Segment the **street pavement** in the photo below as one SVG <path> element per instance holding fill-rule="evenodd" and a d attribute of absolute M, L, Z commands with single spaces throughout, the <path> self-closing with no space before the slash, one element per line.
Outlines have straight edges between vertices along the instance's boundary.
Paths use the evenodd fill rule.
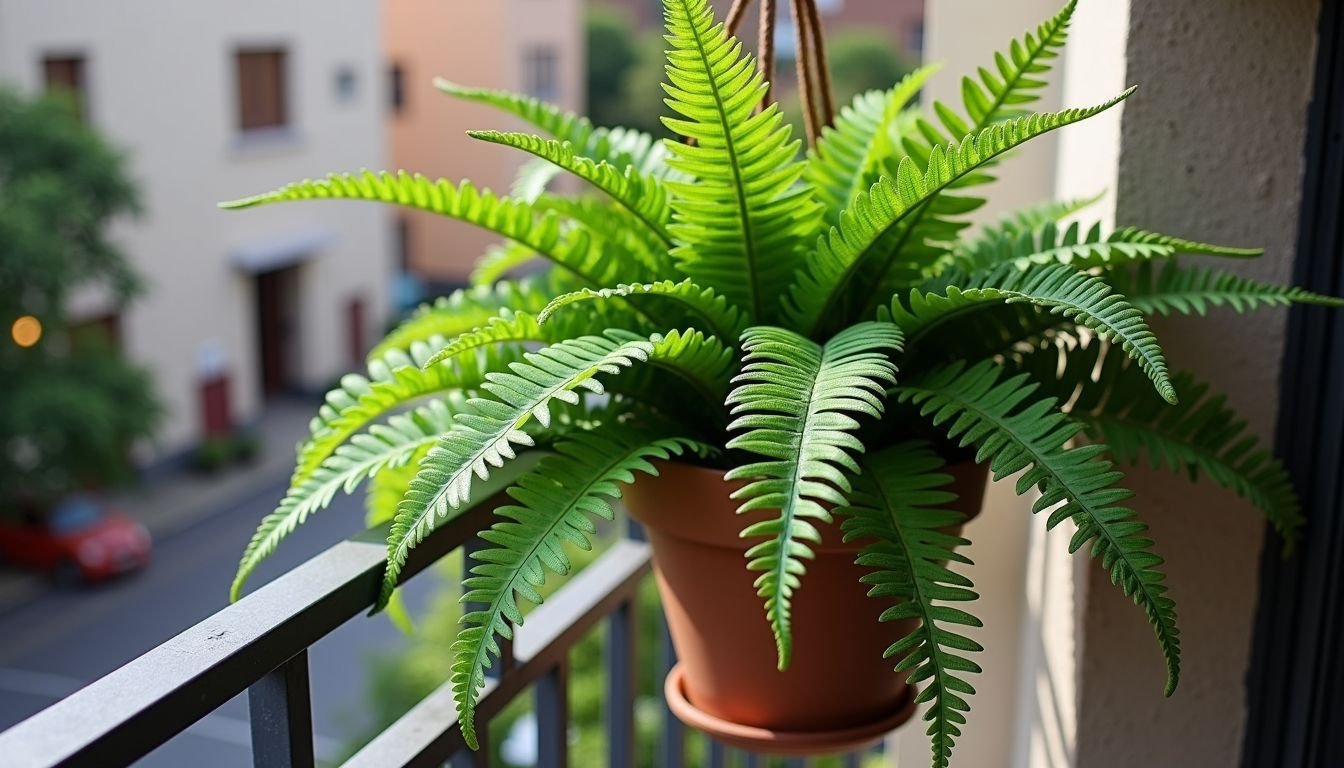
<path fill-rule="evenodd" d="M 237 559 L 258 522 L 282 496 L 284 487 L 272 482 L 155 543 L 153 562 L 145 571 L 106 585 L 61 590 L 43 585 L 42 592 L 14 608 L 0 608 L 0 731 L 133 659 L 224 607 Z M 314 727 L 319 760 L 337 758 L 353 736 L 366 731 L 370 719 L 362 707 L 370 672 L 367 660 L 375 653 L 391 652 L 408 642 L 385 618 L 359 616 L 313 646 L 310 653 Z M 242 694 L 136 764 L 166 768 L 250 765 L 246 694 Z M 327 509 L 310 518 L 252 578 L 254 588 L 362 529 L 363 510 L 360 496 L 340 497 Z M 418 614 L 440 578 L 431 571 L 412 581 L 405 591 L 412 614 Z"/>

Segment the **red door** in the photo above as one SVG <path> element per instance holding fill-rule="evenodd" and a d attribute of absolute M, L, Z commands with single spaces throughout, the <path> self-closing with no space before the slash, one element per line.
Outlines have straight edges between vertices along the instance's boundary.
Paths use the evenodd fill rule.
<path fill-rule="evenodd" d="M 288 267 L 256 275 L 259 343 L 258 344 L 263 394 L 268 397 L 280 394 L 290 388 L 295 378 L 295 340 L 297 335 L 298 299 L 298 267 Z"/>

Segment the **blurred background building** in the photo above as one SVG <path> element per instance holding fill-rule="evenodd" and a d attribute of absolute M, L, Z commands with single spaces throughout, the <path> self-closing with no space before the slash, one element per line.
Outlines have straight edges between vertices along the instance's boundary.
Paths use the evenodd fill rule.
<path fill-rule="evenodd" d="M 438 76 L 463 85 L 524 93 L 578 112 L 584 107 L 584 0 L 499 0 L 483 3 L 446 3 L 439 0 L 383 0 L 383 44 L 389 67 L 392 111 L 388 129 L 391 166 L 437 177 L 467 180 L 504 194 L 525 157 L 515 150 L 479 142 L 464 135 L 468 129 L 521 129 L 521 123 L 511 123 L 492 109 L 451 99 L 435 91 L 431 81 Z M 396 250 L 403 277 L 397 294 L 405 305 L 465 283 L 475 260 L 498 238 L 471 226 L 423 212 L 396 212 Z"/>
<path fill-rule="evenodd" d="M 380 10 L 374 3 L 244 0 L 226 4 L 147 0 L 89 2 L 78 0 L 0 0 L 0 82 L 32 95 L 50 88 L 72 91 L 84 119 L 127 154 L 132 175 L 142 190 L 143 216 L 123 223 L 114 235 L 148 284 L 144 296 L 123 310 L 101 295 L 79 295 L 69 308 L 72 321 L 102 325 L 127 357 L 150 368 L 167 413 L 148 460 L 181 453 L 204 436 L 224 434 L 259 417 L 268 399 L 293 391 L 317 391 L 358 362 L 385 324 L 390 296 L 393 232 L 387 210 L 379 206 L 313 205 L 239 215 L 218 211 L 214 204 L 325 171 L 386 166 L 387 83 L 379 37 Z"/>

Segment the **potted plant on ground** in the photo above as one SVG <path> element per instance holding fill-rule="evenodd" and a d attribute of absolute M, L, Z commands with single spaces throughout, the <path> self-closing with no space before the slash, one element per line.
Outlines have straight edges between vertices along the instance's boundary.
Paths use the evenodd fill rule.
<path fill-rule="evenodd" d="M 796 1 L 800 81 L 809 148 L 804 156 L 769 96 L 770 29 L 758 63 L 729 34 L 746 3 L 735 3 L 727 24 L 716 23 L 706 0 L 667 0 L 667 125 L 683 139 L 660 144 L 637 132 L 603 129 L 530 98 L 442 83 L 447 93 L 522 117 L 548 136 L 482 131 L 473 137 L 523 150 L 590 183 L 601 195 L 564 197 L 546 190 L 550 173 L 529 165 L 514 197 L 403 173 L 335 175 L 231 203 L 231 207 L 324 197 L 387 201 L 472 222 L 509 239 L 479 265 L 479 285 L 424 307 L 375 349 L 367 376 L 349 376 L 327 398 L 299 455 L 292 488 L 248 544 L 233 590 L 306 516 L 383 468 L 418 462 L 391 529 L 382 605 L 391 598 L 409 550 L 466 504 L 476 483 L 526 449 L 550 452 L 515 483 L 479 554 L 466 598 L 485 607 L 464 616 L 453 674 L 464 734 L 474 744 L 473 712 L 486 670 L 548 575 L 569 572 L 566 546 L 589 546 L 593 516 L 608 517 L 624 483 L 629 511 L 647 525 L 681 666 L 668 679 L 669 700 L 693 724 L 753 748 L 797 753 L 835 750 L 872 740 L 926 701 L 934 765 L 946 765 L 968 709 L 977 644 L 963 633 L 979 621 L 960 606 L 974 599 L 960 524 L 978 509 L 984 466 L 997 480 L 1012 474 L 1051 528 L 1070 520 L 1075 550 L 1085 548 L 1148 616 L 1166 661 L 1170 694 L 1180 673 L 1179 635 L 1160 565 L 1113 463 L 1152 462 L 1228 486 L 1258 505 L 1289 544 L 1301 520 L 1286 474 L 1218 399 L 1188 375 L 1171 373 L 1144 316 L 1335 300 L 1177 260 L 1187 254 L 1248 259 L 1260 251 L 1200 243 L 1130 228 L 1064 226 L 1085 202 L 1044 203 L 968 236 L 965 218 L 1000 160 L 1025 141 L 1119 105 L 1133 89 L 1095 107 L 1027 114 L 1065 37 L 1073 2 L 964 82 L 961 109 L 936 102 L 926 118 L 911 104 L 931 70 L 921 69 L 887 91 L 862 95 L 833 119 L 814 2 Z M 549 261 L 548 271 L 513 280 L 498 278 L 533 259 Z"/>

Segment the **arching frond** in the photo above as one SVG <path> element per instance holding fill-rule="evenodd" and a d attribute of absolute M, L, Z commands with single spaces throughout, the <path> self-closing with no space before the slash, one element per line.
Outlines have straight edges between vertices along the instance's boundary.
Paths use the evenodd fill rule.
<path fill-rule="evenodd" d="M 871 91 L 857 95 L 851 104 L 841 110 L 833 126 L 824 127 L 816 147 L 809 152 L 804 178 L 816 188 L 817 197 L 824 207 L 825 225 L 838 225 L 840 212 L 860 194 L 877 182 L 881 174 L 883 160 L 895 152 L 897 118 L 911 103 L 930 77 L 940 68 L 936 65 L 926 65 L 911 72 L 893 87 L 885 91 Z"/>
<path fill-rule="evenodd" d="M 664 119 L 665 124 L 679 135 L 696 140 L 694 144 L 672 143 L 668 164 L 695 180 L 669 183 L 674 215 L 671 231 L 678 244 L 672 253 L 682 271 L 699 285 L 712 288 L 743 309 L 754 322 L 768 322 L 778 315 L 777 296 L 783 291 L 798 263 L 800 244 L 818 226 L 819 212 L 809 186 L 797 184 L 804 165 L 796 160 L 799 145 L 774 103 L 752 115 L 767 90 L 754 62 L 714 19 L 708 0 L 672 0 L 665 5 L 668 28 L 667 105 L 681 117 Z"/>
<path fill-rule="evenodd" d="M 900 401 L 918 404 L 920 411 L 962 445 L 978 445 L 977 462 L 988 461 L 995 480 L 1020 472 L 1016 487 L 1019 495 L 1038 487 L 1041 492 L 1033 504 L 1033 513 L 1049 510 L 1048 529 L 1070 519 L 1078 529 L 1070 541 L 1071 553 L 1087 547 L 1119 588 L 1146 612 L 1166 661 L 1167 673 L 1166 696 L 1174 692 L 1180 673 L 1180 643 L 1173 602 L 1167 594 L 1160 557 L 1152 553 L 1146 525 L 1138 521 L 1132 510 L 1117 505 L 1133 495 L 1115 484 L 1123 477 L 1103 456 L 1107 449 L 1103 444 L 1069 448 L 1068 443 L 1082 428 L 1059 411 L 1055 399 L 1035 397 L 1036 386 L 1023 374 L 1000 380 L 999 367 L 989 360 L 970 368 L 956 364 L 895 388 Z"/>
<path fill-rule="evenodd" d="M 909 684 L 921 686 L 915 703 L 930 705 L 924 716 L 929 723 L 934 768 L 946 768 L 969 706 L 966 698 L 975 692 L 963 675 L 980 672 L 980 666 L 962 654 L 984 650 L 979 644 L 962 633 L 964 627 L 982 627 L 980 619 L 948 604 L 977 600 L 971 580 L 948 567 L 949 563 L 971 566 L 971 560 L 955 549 L 970 542 L 947 531 L 964 522 L 965 514 L 947 508 L 957 497 L 945 488 L 953 478 L 939 472 L 944 463 L 926 443 L 901 443 L 859 460 L 863 472 L 855 479 L 849 507 L 836 510 L 847 518 L 842 525 L 846 541 L 868 541 L 856 563 L 874 569 L 861 578 L 870 588 L 868 594 L 888 605 L 880 614 L 879 621 L 917 620 L 918 626 L 887 648 L 885 656 L 897 658 L 897 672 L 907 672 Z"/>
<path fill-rule="evenodd" d="M 742 313 L 711 289 L 701 287 L 689 279 L 678 282 L 668 280 L 647 284 L 630 284 L 597 290 L 583 289 L 558 296 L 543 309 L 537 319 L 544 324 L 560 309 L 579 302 L 606 301 L 616 298 L 647 297 L 675 304 L 682 310 L 685 321 L 694 326 L 703 328 L 722 339 L 737 339 L 744 329 Z M 681 325 L 679 321 L 671 325 Z"/>
<path fill-rule="evenodd" d="M 649 173 L 661 177 L 666 175 L 666 151 L 661 143 L 646 133 L 623 127 L 613 128 L 594 127 L 588 119 L 532 97 L 501 90 L 467 87 L 439 78 L 434 81 L 438 89 L 453 97 L 489 106 L 519 118 L 559 141 L 571 143 L 580 154 L 600 162 L 605 161 L 621 170 L 632 167 L 643 173 Z"/>
<path fill-rule="evenodd" d="M 1240 313 L 1268 306 L 1286 306 L 1295 302 L 1344 308 L 1344 300 L 1311 292 L 1297 287 L 1269 283 L 1211 268 L 1186 266 L 1171 261 L 1159 271 L 1146 264 L 1132 270 L 1109 270 L 1105 277 L 1129 296 L 1132 303 L 1144 313 L 1165 315 L 1175 313 L 1205 315 L 1209 307 L 1227 306 Z"/>
<path fill-rule="evenodd" d="M 263 519 L 245 549 L 230 591 L 230 600 L 238 600 L 248 577 L 309 515 L 327 507 L 338 492 L 351 493 L 362 481 L 387 467 L 396 467 L 408 462 L 417 451 L 430 445 L 451 428 L 455 415 L 465 411 L 467 405 L 460 399 L 434 400 L 405 414 L 394 415 L 384 424 L 376 424 L 340 446 L 310 476 L 289 489 L 277 508 Z"/>
<path fill-rule="evenodd" d="M 936 146 L 978 132 L 995 123 L 1019 118 L 1027 113 L 1025 106 L 1037 100 L 1047 83 L 1043 78 L 1067 41 L 1068 28 L 1076 8 L 1076 0 L 1070 0 L 1059 12 L 1020 38 L 1011 40 L 1006 56 L 1002 51 L 995 54 L 994 73 L 984 66 L 977 69 L 978 78 L 962 77 L 961 92 L 964 118 L 943 102 L 934 102 L 933 110 L 942 127 L 922 118 L 916 123 L 917 131 L 905 137 L 904 145 L 910 156 L 922 162 Z"/>
<path fill-rule="evenodd" d="M 1220 394 L 1211 394 L 1209 386 L 1188 373 L 1178 373 L 1174 380 L 1184 394 L 1182 402 L 1174 407 L 1153 396 L 1142 373 L 1126 357 L 1100 341 L 1083 339 L 1066 348 L 1045 342 L 1019 360 L 1023 370 L 1048 393 L 1067 405 L 1071 419 L 1083 425 L 1088 440 L 1106 444 L 1117 462 L 1135 466 L 1146 456 L 1151 466 L 1185 474 L 1193 481 L 1202 475 L 1242 497 L 1263 512 L 1290 551 L 1300 537 L 1303 520 L 1299 503 L 1286 470 Z"/>
<path fill-rule="evenodd" d="M 482 388 L 494 398 L 473 398 L 467 403 L 475 413 L 462 416 L 431 450 L 422 463 L 403 500 L 388 538 L 388 563 L 376 608 L 384 606 L 396 585 L 411 550 L 469 499 L 474 479 L 486 479 L 492 470 L 515 458 L 515 446 L 530 446 L 534 441 L 522 428 L 534 418 L 544 426 L 550 422 L 552 401 L 576 403 L 581 399 L 576 389 L 598 394 L 605 392 L 597 376 L 614 376 L 624 369 L 648 359 L 654 348 L 649 339 L 621 342 L 603 337 L 590 336 L 561 342 L 523 356 L 522 360 L 509 366 L 511 373 L 491 372 Z"/>
<path fill-rule="evenodd" d="M 381 359 L 394 350 L 407 353 L 415 342 L 425 343 L 437 337 L 453 337 L 483 325 L 506 309 L 535 313 L 541 310 L 555 296 L 568 291 L 563 283 L 548 276 L 533 276 L 514 281 L 506 281 L 457 290 L 446 296 L 437 298 L 432 304 L 424 304 L 375 346 L 368 356 L 369 361 Z"/>
<path fill-rule="evenodd" d="M 519 504 L 497 508 L 496 515 L 502 519 L 480 535 L 493 546 L 471 555 L 477 563 L 471 570 L 463 600 L 484 606 L 461 617 L 462 627 L 454 643 L 451 680 L 465 742 L 477 749 L 475 725 L 476 694 L 484 684 L 485 673 L 501 653 L 496 637 L 510 638 L 524 619 L 518 598 L 538 606 L 544 599 L 538 588 L 545 584 L 549 572 L 565 577 L 572 567 L 565 546 L 589 550 L 596 528 L 590 518 L 613 519 L 611 500 L 621 497 L 621 485 L 635 481 L 635 473 L 658 474 L 650 460 L 671 458 L 688 450 L 704 452 L 704 448 L 678 439 L 659 439 L 620 428 L 580 434 L 555 445 L 555 454 L 546 456 L 508 492 Z"/>
<path fill-rule="evenodd" d="M 954 183 L 1010 149 L 1060 127 L 1086 119 L 1114 106 L 1130 95 L 1132 89 L 1101 105 L 1052 113 L 1040 113 L 993 125 L 959 143 L 936 147 L 923 171 L 909 158 L 902 162 L 895 179 L 885 178 L 857 198 L 828 236 L 822 237 L 789 291 L 788 316 L 797 326 L 815 331 L 847 322 L 872 311 L 896 290 L 886 290 L 891 284 L 917 284 L 931 263 L 908 259 L 901 246 L 909 234 L 907 218 Z"/>
<path fill-rule="evenodd" d="M 667 230 L 667 223 L 670 216 L 666 189 L 659 179 L 630 167 L 622 171 L 611 165 L 576 154 L 573 145 L 545 139 L 523 133 L 510 133 L 494 131 L 470 131 L 467 135 L 480 140 L 516 148 L 548 161 L 588 182 L 625 208 L 637 221 L 667 245 L 671 246 L 671 238 Z"/>
<path fill-rule="evenodd" d="M 339 386 L 328 392 L 322 405 L 310 425 L 310 438 L 300 446 L 291 485 L 298 485 L 311 476 L 336 449 L 364 427 L 382 417 L 429 395 L 454 391 L 474 392 L 485 383 L 488 373 L 519 357 L 521 353 L 515 349 L 490 350 L 481 356 L 461 356 L 450 362 L 441 363 L 426 370 L 421 367 L 437 349 L 447 343 L 446 339 L 436 338 L 427 343 L 414 342 L 408 354 L 394 350 L 381 359 L 370 362 L 367 376 L 348 374 L 342 377 Z"/>
<path fill-rule="evenodd" d="M 744 431 L 726 444 L 729 449 L 740 449 L 766 458 L 728 471 L 726 479 L 749 481 L 732 495 L 742 501 L 738 514 L 771 509 L 775 515 L 744 528 L 742 538 L 768 537 L 747 550 L 748 569 L 761 572 L 755 583 L 777 642 L 779 669 L 786 669 L 791 658 L 791 599 L 805 569 L 802 561 L 813 556 L 809 544 L 821 539 L 811 520 L 831 520 L 827 505 L 844 505 L 850 488 L 849 476 L 859 471 L 853 456 L 864 448 L 852 433 L 861 425 L 855 416 L 881 417 L 886 388 L 895 382 L 895 368 L 886 355 L 900 351 L 902 334 L 894 324 L 872 322 L 851 326 L 821 347 L 792 331 L 771 327 L 752 327 L 743 336 L 745 368 L 733 381 L 737 385 L 725 402 L 737 417 L 728 428 Z"/>
<path fill-rule="evenodd" d="M 1010 263 L 1023 270 L 1035 265 L 1060 263 L 1083 269 L 1169 258 L 1181 254 L 1197 254 L 1236 258 L 1252 258 L 1263 254 L 1260 249 L 1236 248 L 1192 241 L 1128 227 L 1104 234 L 1099 222 L 1084 231 L 1076 221 L 1062 230 L 1052 220 L 1029 230 L 989 230 L 981 237 L 957 249 L 952 256 L 954 265 L 967 272 L 991 269 Z"/>
<path fill-rule="evenodd" d="M 903 304 L 899 297 L 893 300 L 885 316 L 903 328 L 909 348 L 917 346 L 923 336 L 940 324 L 954 322 L 984 305 L 994 303 L 1028 303 L 1048 309 L 1096 332 L 1119 345 L 1139 363 L 1163 398 L 1176 403 L 1176 391 L 1170 380 L 1164 355 L 1141 313 L 1099 278 L 1056 264 L 1021 272 L 1010 266 L 1000 268 L 968 283 L 967 288 L 949 287 L 943 295 L 911 291 Z"/>
<path fill-rule="evenodd" d="M 563 227 L 560 217 L 552 212 L 538 216 L 531 204 L 509 198 L 502 198 L 487 190 L 480 190 L 466 181 L 456 185 L 444 179 L 433 181 L 420 175 L 363 172 L 359 174 L 331 174 L 325 180 L 297 182 L 266 193 L 222 204 L 225 208 L 243 208 L 276 202 L 318 199 L 351 199 L 383 202 L 428 211 L 476 225 L 524 245 L 587 284 L 597 286 L 613 284 L 623 279 L 642 279 L 648 273 L 637 260 L 613 258 L 592 246 L 596 236 L 585 228 L 577 225 Z M 638 277 L 629 273 L 639 271 Z"/>

